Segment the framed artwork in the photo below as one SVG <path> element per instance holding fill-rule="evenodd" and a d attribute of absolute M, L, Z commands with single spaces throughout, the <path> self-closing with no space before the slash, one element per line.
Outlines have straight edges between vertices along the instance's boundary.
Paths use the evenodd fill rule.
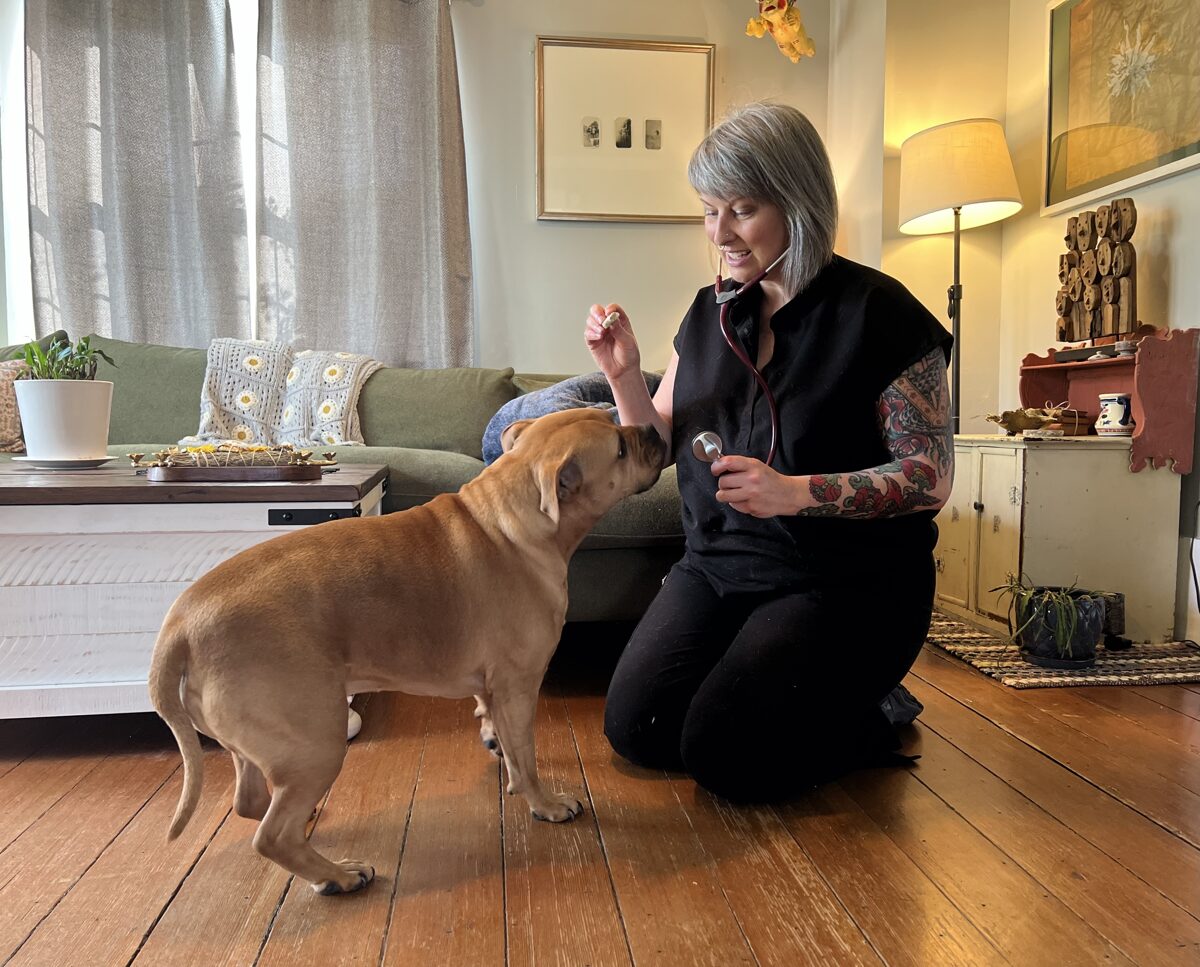
<path fill-rule="evenodd" d="M 1193 0 L 1053 0 L 1047 7 L 1048 69 L 1046 136 L 1044 143 L 1042 214 L 1055 214 L 1200 165 L 1200 5 Z"/>
<path fill-rule="evenodd" d="M 605 39 L 538 37 L 536 49 L 536 190 L 538 219 L 649 222 L 702 222 L 701 206 L 687 180 L 686 167 L 693 150 L 711 127 L 714 96 L 713 45 Z"/>

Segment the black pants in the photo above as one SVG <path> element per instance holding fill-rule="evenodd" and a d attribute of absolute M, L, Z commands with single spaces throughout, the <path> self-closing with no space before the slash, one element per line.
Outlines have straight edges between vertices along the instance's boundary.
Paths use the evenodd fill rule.
<path fill-rule="evenodd" d="M 675 566 L 633 634 L 615 669 L 605 705 L 605 732 L 615 751 L 639 766 L 685 770 L 705 789 L 735 801 L 765 801 L 785 798 L 850 769 L 887 760 L 899 744 L 878 703 L 909 672 L 929 629 L 934 582 L 932 556 L 901 567 L 878 561 L 865 561 L 857 571 L 840 570 L 799 590 L 783 594 L 718 595 L 706 578 L 684 560 Z"/>

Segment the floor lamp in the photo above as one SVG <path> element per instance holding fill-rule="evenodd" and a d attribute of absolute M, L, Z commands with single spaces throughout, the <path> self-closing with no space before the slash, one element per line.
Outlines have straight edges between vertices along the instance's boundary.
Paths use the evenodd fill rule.
<path fill-rule="evenodd" d="M 948 314 L 952 322 L 951 422 L 954 434 L 960 430 L 961 285 L 960 280 L 960 231 L 1002 220 L 1018 212 L 1022 206 L 1014 169 L 1000 122 L 992 119 L 967 119 L 935 126 L 908 137 L 901 146 L 899 205 L 899 231 L 914 235 L 954 232 L 953 283 L 948 290 Z"/>

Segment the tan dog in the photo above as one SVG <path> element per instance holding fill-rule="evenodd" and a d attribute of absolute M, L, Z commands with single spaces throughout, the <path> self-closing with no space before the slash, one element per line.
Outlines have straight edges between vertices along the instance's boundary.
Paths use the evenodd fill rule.
<path fill-rule="evenodd" d="M 651 427 L 621 427 L 597 409 L 575 409 L 517 423 L 504 432 L 504 455 L 456 494 L 443 494 L 424 505 L 381 517 L 339 520 L 281 536 L 244 551 L 205 574 L 182 594 L 167 614 L 154 649 L 148 684 L 152 703 L 173 732 L 184 759 L 184 788 L 168 837 L 177 837 L 195 809 L 201 789 L 202 758 L 197 728 L 232 752 L 236 774 L 235 808 L 239 815 L 261 820 L 253 842 L 259 852 L 325 893 L 354 892 L 373 879 L 373 867 L 355 860 L 334 864 L 312 848 L 304 833 L 311 813 L 343 767 L 347 695 L 375 689 L 454 698 L 476 696 L 484 740 L 495 736 L 508 771 L 508 791 L 522 793 L 536 818 L 559 822 L 583 812 L 576 797 L 545 790 L 536 776 L 533 730 L 537 694 L 565 622 L 568 560 L 594 523 L 622 497 L 648 489 L 658 478 L 667 448 Z"/>

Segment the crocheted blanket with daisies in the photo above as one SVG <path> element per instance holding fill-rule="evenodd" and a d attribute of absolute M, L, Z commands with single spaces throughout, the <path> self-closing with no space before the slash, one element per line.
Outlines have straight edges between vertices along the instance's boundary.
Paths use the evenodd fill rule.
<path fill-rule="evenodd" d="M 178 441 L 182 446 L 228 441 L 267 445 L 291 444 L 302 447 L 363 444 L 356 405 L 365 381 L 383 365 L 368 356 L 349 353 L 307 350 L 295 352 L 287 343 L 219 338 L 212 341 L 207 353 L 206 372 L 201 397 L 200 422 L 197 434 Z"/>

